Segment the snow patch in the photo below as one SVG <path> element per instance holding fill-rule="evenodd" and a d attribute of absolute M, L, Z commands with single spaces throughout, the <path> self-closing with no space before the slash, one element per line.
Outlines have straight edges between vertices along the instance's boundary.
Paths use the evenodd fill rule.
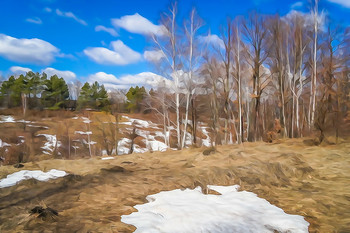
<path fill-rule="evenodd" d="M 127 154 L 129 153 L 131 140 L 127 138 L 122 138 L 118 143 L 118 155 Z"/>
<path fill-rule="evenodd" d="M 200 127 L 202 131 L 202 133 L 207 137 L 204 139 L 202 139 L 202 145 L 208 147 L 212 146 L 211 145 L 211 142 L 209 134 L 207 130 L 205 130 L 209 127 L 200 126 Z"/>
<path fill-rule="evenodd" d="M 110 160 L 115 159 L 115 157 L 102 157 L 101 160 Z"/>
<path fill-rule="evenodd" d="M 11 145 L 5 142 L 3 142 L 0 138 L 0 148 L 3 147 L 7 147 L 11 146 Z"/>
<path fill-rule="evenodd" d="M 90 131 L 84 131 L 86 132 L 82 131 L 75 131 L 75 134 L 88 135 L 90 134 L 91 136 L 92 132 Z"/>
<path fill-rule="evenodd" d="M 131 125 L 135 124 L 135 126 L 142 128 L 150 128 L 159 129 L 156 124 L 150 121 L 147 121 L 139 119 L 134 119 L 127 116 L 121 116 L 127 120 L 129 121 L 127 122 L 121 122 L 122 124 Z"/>
<path fill-rule="evenodd" d="M 0 120 L 1 118 L 0 123 L 15 123 L 15 121 L 13 117 L 12 116 L 8 116 L 2 115 L 0 116 Z"/>
<path fill-rule="evenodd" d="M 204 195 L 200 187 L 193 190 L 189 189 L 183 190 L 178 189 L 159 193 L 147 196 L 148 203 L 134 206 L 138 211 L 130 214 L 121 216 L 121 221 L 127 224 L 133 225 L 137 228 L 135 232 L 203 232 L 276 232 L 274 231 L 282 232 L 301 233 L 308 232 L 309 223 L 301 216 L 286 214 L 283 210 L 271 204 L 264 199 L 257 197 L 255 193 L 244 191 L 238 191 L 239 185 L 234 186 L 209 186 L 207 187 L 221 193 L 221 195 Z"/>
<path fill-rule="evenodd" d="M 46 137 L 47 142 L 45 143 L 43 147 L 40 147 L 44 150 L 43 153 L 48 154 L 52 153 L 54 150 L 56 146 L 56 142 L 57 144 L 57 148 L 61 146 L 61 142 L 59 141 L 57 141 L 56 135 L 44 134 L 38 134 L 38 136 L 42 136 Z"/>
<path fill-rule="evenodd" d="M 47 181 L 50 179 L 55 179 L 60 177 L 64 177 L 68 174 L 64 171 L 53 169 L 49 170 L 51 171 L 45 172 L 38 170 L 33 171 L 27 170 L 22 170 L 9 175 L 7 177 L 0 180 L 0 188 L 10 187 L 11 186 L 15 185 L 21 181 L 23 180 L 32 179 L 32 178 L 41 181 Z"/>

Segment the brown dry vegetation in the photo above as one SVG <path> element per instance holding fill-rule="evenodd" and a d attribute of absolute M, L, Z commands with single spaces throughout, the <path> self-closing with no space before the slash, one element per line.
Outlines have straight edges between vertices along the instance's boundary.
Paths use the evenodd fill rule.
<path fill-rule="evenodd" d="M 0 232 L 7 232 L 121 232 L 130 232 L 136 228 L 120 222 L 120 216 L 134 212 L 134 205 L 146 202 L 145 197 L 163 190 L 170 190 L 178 188 L 193 188 L 197 186 L 205 188 L 207 184 L 224 185 L 241 184 L 241 190 L 251 191 L 291 214 L 303 215 L 310 224 L 309 232 L 350 232 L 350 188 L 348 184 L 350 179 L 350 141 L 346 140 L 337 145 L 307 146 L 307 140 L 290 139 L 271 144 L 261 143 L 246 143 L 241 146 L 234 145 L 217 147 L 217 153 L 204 156 L 202 148 L 173 151 L 118 156 L 115 160 L 101 160 L 97 158 L 74 160 L 49 160 L 27 163 L 23 169 L 38 169 L 46 171 L 53 168 L 68 171 L 71 175 L 47 182 L 40 182 L 33 180 L 24 181 L 15 186 L 0 190 Z M 43 203 L 59 212 L 59 216 L 55 220 L 45 221 L 30 215 L 28 211 L 35 206 Z M 0 170 L 0 178 L 19 170 L 11 166 L 2 166 Z"/>

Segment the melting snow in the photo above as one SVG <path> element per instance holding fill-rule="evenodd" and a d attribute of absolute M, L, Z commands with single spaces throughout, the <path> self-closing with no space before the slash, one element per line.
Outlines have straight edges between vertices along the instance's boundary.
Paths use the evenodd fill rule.
<path fill-rule="evenodd" d="M 143 128 L 149 128 L 160 129 L 157 126 L 157 125 L 150 121 L 147 121 L 138 119 L 134 119 L 127 116 L 121 116 L 124 118 L 128 120 L 128 122 L 121 122 L 121 124 L 131 125 L 134 124 L 138 127 Z"/>
<path fill-rule="evenodd" d="M 56 135 L 44 134 L 40 134 L 37 136 L 45 136 L 47 141 L 44 145 L 44 146 L 40 148 L 44 149 L 43 153 L 47 154 L 51 154 L 48 152 L 53 152 L 54 148 L 55 150 L 56 144 L 57 142 L 57 147 L 59 147 L 61 146 L 61 142 L 59 141 L 57 141 Z"/>
<path fill-rule="evenodd" d="M 25 124 L 30 123 L 35 123 L 30 121 L 26 121 L 23 119 L 21 120 L 16 121 L 22 123 L 27 123 Z"/>
<path fill-rule="evenodd" d="M 84 135 L 92 134 L 92 132 L 90 131 L 84 131 L 86 132 L 82 131 L 75 131 L 75 134 L 79 134 Z"/>
<path fill-rule="evenodd" d="M 207 195 L 203 194 L 200 186 L 193 190 L 189 189 L 183 190 L 178 189 L 170 191 L 158 193 L 147 197 L 148 203 L 134 206 L 139 211 L 121 217 L 122 222 L 133 225 L 137 228 L 135 232 L 183 232 L 272 232 L 284 232 L 299 233 L 308 232 L 309 223 L 301 216 L 286 214 L 283 210 L 271 204 L 264 199 L 257 197 L 255 193 L 244 191 L 238 191 L 239 185 L 225 187 L 221 186 L 209 186 L 207 187 L 222 194 L 220 195 Z"/>
<path fill-rule="evenodd" d="M 200 127 L 202 131 L 202 133 L 207 137 L 204 139 L 202 139 L 202 144 L 207 147 L 210 147 L 211 145 L 210 137 L 207 130 L 206 131 L 207 127 L 201 126 Z"/>
<path fill-rule="evenodd" d="M 82 122 L 87 124 L 92 122 L 89 118 L 85 117 L 80 117 L 77 116 L 72 118 L 72 119 L 76 120 L 80 118 L 81 119 L 83 120 L 84 121 Z"/>
<path fill-rule="evenodd" d="M 11 146 L 11 145 L 5 142 L 3 142 L 0 138 L 0 149 L 2 147 L 6 147 Z"/>
<path fill-rule="evenodd" d="M 118 153 L 119 155 L 123 154 L 127 154 L 129 153 L 131 140 L 127 138 L 122 138 L 118 143 Z"/>
<path fill-rule="evenodd" d="M 40 181 L 47 181 L 50 179 L 54 179 L 65 176 L 68 174 L 64 171 L 56 170 L 57 169 L 52 169 L 51 171 L 45 172 L 37 170 L 33 171 L 26 170 L 22 170 L 9 175 L 5 178 L 0 180 L 0 188 L 10 187 L 11 186 L 15 185 L 21 181 L 33 178 Z"/>
<path fill-rule="evenodd" d="M 115 157 L 102 157 L 101 160 L 110 160 L 115 159 Z"/>
<path fill-rule="evenodd" d="M 151 135 L 147 135 L 146 139 L 144 140 L 147 148 L 151 149 L 153 151 L 166 151 L 168 147 L 167 146 L 165 143 L 155 140 L 155 137 Z"/>
<path fill-rule="evenodd" d="M 0 115 L 1 120 L 0 123 L 15 123 L 15 121 L 13 117 L 12 116 L 8 116 L 2 115 L 1 117 Z"/>

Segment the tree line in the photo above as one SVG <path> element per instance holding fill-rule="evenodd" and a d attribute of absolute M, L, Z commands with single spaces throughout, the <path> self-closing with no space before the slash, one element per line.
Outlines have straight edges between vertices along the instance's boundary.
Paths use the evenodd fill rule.
<path fill-rule="evenodd" d="M 97 82 L 91 83 L 85 82 L 83 86 L 79 81 L 67 84 L 64 78 L 54 75 L 49 77 L 44 73 L 35 73 L 30 71 L 25 74 L 17 76 L 12 75 L 7 80 L 0 83 L 0 105 L 5 108 L 21 107 L 24 109 L 36 109 L 40 110 L 45 109 L 55 110 L 62 109 L 77 110 L 90 109 L 95 110 L 110 111 L 113 103 L 113 94 L 109 96 L 104 86 Z M 147 92 L 145 87 L 131 87 L 126 94 L 121 94 L 125 97 L 117 97 L 123 99 L 123 106 L 118 109 L 121 111 L 135 113 L 141 112 L 142 108 L 142 101 Z"/>
<path fill-rule="evenodd" d="M 2 107 L 8 108 L 19 107 L 23 107 L 23 109 L 37 109 L 41 110 L 45 108 L 48 109 L 55 110 L 63 108 L 79 109 L 86 108 L 92 108 L 98 110 L 105 109 L 108 105 L 108 96 L 104 86 L 96 82 L 92 84 L 86 83 L 81 88 L 79 83 L 69 85 L 62 77 L 60 78 L 56 75 L 49 77 L 47 77 L 46 73 L 35 73 L 30 71 L 24 75 L 22 74 L 16 77 L 14 75 L 10 76 L 8 80 L 2 82 L 0 89 L 0 100 Z M 76 97 L 72 97 L 73 92 L 77 93 Z"/>

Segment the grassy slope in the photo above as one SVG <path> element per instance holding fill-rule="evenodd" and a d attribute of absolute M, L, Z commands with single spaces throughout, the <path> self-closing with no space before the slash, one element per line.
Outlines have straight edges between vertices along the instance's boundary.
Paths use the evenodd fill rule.
<path fill-rule="evenodd" d="M 272 144 L 260 143 L 246 143 L 242 146 L 233 145 L 219 147 L 217 153 L 207 156 L 202 155 L 203 148 L 174 151 L 119 156 L 114 160 L 87 159 L 75 160 L 49 160 L 25 164 L 25 169 L 41 169 L 46 171 L 52 168 L 64 170 L 74 175 L 44 183 L 31 180 L 25 181 L 16 186 L 0 190 L 0 232 L 27 231 L 88 232 L 129 232 L 135 228 L 120 222 L 120 215 L 132 213 L 134 205 L 144 203 L 146 196 L 164 190 L 171 190 L 177 188 L 193 188 L 201 185 L 204 189 L 207 184 L 224 185 L 241 184 L 241 190 L 252 191 L 291 214 L 304 215 L 310 224 L 310 232 L 350 232 L 350 188 L 348 184 L 350 179 L 350 141 L 336 145 L 307 147 L 301 140 L 289 140 Z M 43 221 L 28 215 L 28 210 L 43 202 L 48 206 L 59 211 L 59 217 L 54 221 Z M 0 178 L 18 170 L 10 166 L 2 166 L 0 170 Z M 118 166 L 125 168 L 124 173 L 118 169 L 109 169 Z"/>

